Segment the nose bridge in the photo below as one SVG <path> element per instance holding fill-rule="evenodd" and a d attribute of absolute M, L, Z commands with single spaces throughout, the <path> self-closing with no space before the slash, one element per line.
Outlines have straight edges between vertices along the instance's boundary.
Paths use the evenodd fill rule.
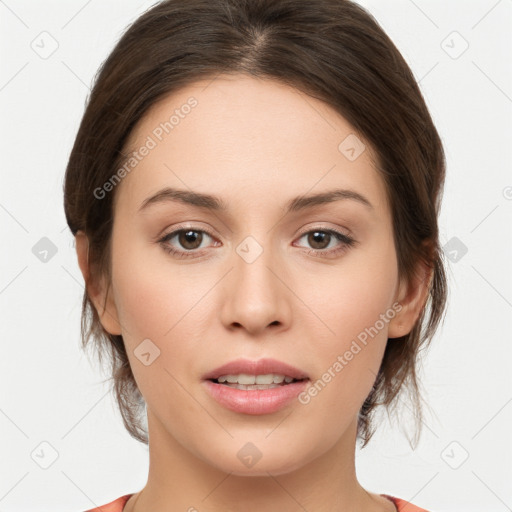
<path fill-rule="evenodd" d="M 223 321 L 227 327 L 239 324 L 253 334 L 275 323 L 286 324 L 288 320 L 289 306 L 286 301 L 286 288 L 276 275 L 279 271 L 279 258 L 270 240 L 270 236 L 262 235 L 258 241 L 255 236 L 248 235 L 234 248 L 233 261 L 233 266 L 223 310 Z"/>

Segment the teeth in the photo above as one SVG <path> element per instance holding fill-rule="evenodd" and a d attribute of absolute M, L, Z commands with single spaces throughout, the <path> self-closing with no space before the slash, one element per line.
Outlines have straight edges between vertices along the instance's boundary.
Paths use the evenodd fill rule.
<path fill-rule="evenodd" d="M 245 374 L 239 374 L 237 375 L 225 375 L 221 376 L 217 379 L 219 383 L 228 383 L 244 385 L 252 385 L 256 384 L 259 385 L 282 384 L 284 380 L 284 382 L 289 383 L 295 380 L 291 377 L 278 374 L 253 375 Z"/>
<path fill-rule="evenodd" d="M 265 384 L 257 385 L 259 384 L 251 385 L 246 385 L 234 383 L 228 383 L 224 384 L 226 385 L 233 388 L 243 390 L 264 390 L 273 388 L 282 387 L 282 385 L 277 384 L 263 385 Z"/>

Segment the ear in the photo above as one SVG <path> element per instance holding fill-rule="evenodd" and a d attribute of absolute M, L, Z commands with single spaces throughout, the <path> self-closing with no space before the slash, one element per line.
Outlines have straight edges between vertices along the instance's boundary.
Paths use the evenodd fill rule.
<path fill-rule="evenodd" d="M 97 276 L 89 264 L 89 242 L 86 234 L 82 231 L 78 231 L 75 237 L 75 241 L 78 263 L 86 285 L 86 292 L 93 303 L 100 319 L 102 325 L 107 332 L 113 335 L 121 335 L 121 327 L 118 318 L 118 313 L 114 298 L 112 293 L 108 293 L 110 288 L 105 281 L 103 276 Z"/>
<path fill-rule="evenodd" d="M 404 279 L 400 281 L 397 292 L 395 296 L 395 301 L 401 305 L 401 308 L 389 323 L 388 338 L 398 338 L 409 334 L 413 328 L 423 309 L 428 296 L 430 286 L 433 276 L 433 269 L 426 264 L 422 259 L 416 264 L 416 269 L 412 277 L 408 282 Z"/>

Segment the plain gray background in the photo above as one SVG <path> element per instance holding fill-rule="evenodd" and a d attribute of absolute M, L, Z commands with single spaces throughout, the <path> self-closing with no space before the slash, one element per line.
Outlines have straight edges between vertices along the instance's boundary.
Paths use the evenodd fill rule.
<path fill-rule="evenodd" d="M 81 353 L 79 335 L 83 281 L 76 261 L 74 241 L 66 225 L 62 204 L 62 184 L 64 171 L 94 74 L 126 27 L 154 2 L 85 0 L 45 1 L 0 0 L 0 122 L 1 156 L 0 221 L 2 237 L 0 293 L 2 356 L 0 360 L 0 511 L 76 511 L 102 505 L 126 493 L 139 491 L 147 479 L 148 450 L 126 433 L 102 373 Z M 512 511 L 511 372 L 512 262 L 512 174 L 511 170 L 512 116 L 512 0 L 380 0 L 359 2 L 370 10 L 401 51 L 416 76 L 445 146 L 448 172 L 440 223 L 442 240 L 449 263 L 450 296 L 446 320 L 425 357 L 421 378 L 428 403 L 420 445 L 413 450 L 399 427 L 383 418 L 381 428 L 368 446 L 357 454 L 359 481 L 371 491 L 392 494 L 436 512 Z M 410 415 L 405 403 L 399 415 L 406 424 Z"/>

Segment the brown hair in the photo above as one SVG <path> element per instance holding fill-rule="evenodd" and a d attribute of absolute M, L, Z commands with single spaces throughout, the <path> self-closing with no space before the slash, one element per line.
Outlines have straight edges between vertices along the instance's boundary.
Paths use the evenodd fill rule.
<path fill-rule="evenodd" d="M 155 102 L 189 84 L 223 73 L 241 73 L 277 80 L 323 101 L 343 116 L 376 153 L 392 211 L 395 244 L 400 277 L 410 279 L 419 260 L 426 262 L 433 271 L 427 301 L 412 331 L 403 337 L 388 340 L 383 360 L 374 385 L 359 414 L 358 437 L 366 444 L 374 432 L 372 416 L 377 405 L 394 406 L 400 390 L 405 387 L 409 390 L 417 417 L 422 417 L 416 366 L 419 350 L 429 344 L 443 316 L 447 292 L 442 250 L 439 245 L 437 220 L 445 174 L 445 157 L 441 141 L 413 75 L 401 54 L 371 14 L 357 4 L 346 0 L 166 0 L 146 11 L 128 28 L 98 72 L 67 165 L 64 186 L 64 205 L 67 222 L 74 236 L 81 229 L 89 239 L 89 263 L 91 272 L 110 281 L 111 272 L 110 245 L 115 190 L 98 201 L 93 191 L 105 184 L 126 158 L 123 151 L 133 128 Z M 134 380 L 122 336 L 108 334 L 103 327 L 85 288 L 82 307 L 82 342 L 85 349 L 92 338 L 100 360 L 107 354 L 118 405 L 126 428 L 133 437 L 147 444 L 148 436 L 143 424 L 144 401 Z"/>

